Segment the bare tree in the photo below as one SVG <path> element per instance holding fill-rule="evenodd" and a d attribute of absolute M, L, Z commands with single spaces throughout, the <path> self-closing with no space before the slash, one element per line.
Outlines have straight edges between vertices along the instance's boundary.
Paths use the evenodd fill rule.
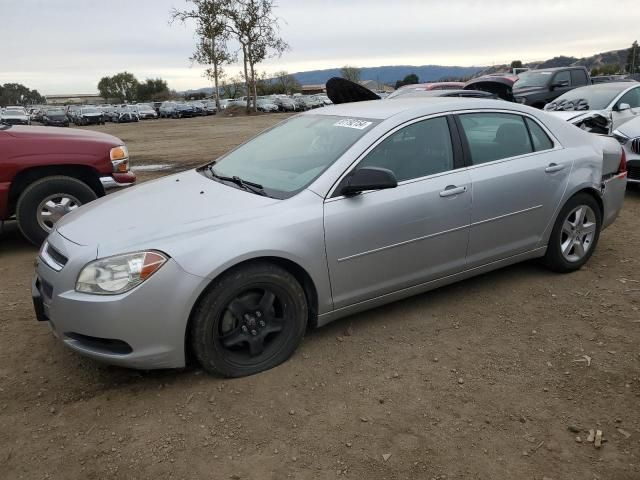
<path fill-rule="evenodd" d="M 341 68 L 341 77 L 356 83 L 360 81 L 361 70 L 357 67 L 346 65 Z"/>
<path fill-rule="evenodd" d="M 301 90 L 301 85 L 294 76 L 285 71 L 280 71 L 275 73 L 273 78 L 274 88 L 279 93 L 286 94 L 290 95 Z"/>
<path fill-rule="evenodd" d="M 223 66 L 234 61 L 234 55 L 230 54 L 227 45 L 230 32 L 228 25 L 227 13 L 231 7 L 232 0 L 186 0 L 193 5 L 191 9 L 182 10 L 172 9 L 171 14 L 171 22 L 178 21 L 185 23 L 190 20 L 196 21 L 197 46 L 190 60 L 209 67 L 205 71 L 205 76 L 213 80 L 215 93 L 216 105 L 220 109 L 219 96 L 219 80 L 223 73 Z"/>
<path fill-rule="evenodd" d="M 243 89 L 243 85 L 244 81 L 241 75 L 239 75 L 226 79 L 226 78 L 222 80 L 222 89 L 223 93 L 226 98 L 234 99 L 242 93 Z"/>
<path fill-rule="evenodd" d="M 279 20 L 274 11 L 274 0 L 235 0 L 230 2 L 227 14 L 229 21 L 227 28 L 240 45 L 242 55 L 244 74 L 247 90 L 247 112 L 252 107 L 255 112 L 257 107 L 256 66 L 268 57 L 279 56 L 289 48 L 288 44 L 279 37 Z"/>

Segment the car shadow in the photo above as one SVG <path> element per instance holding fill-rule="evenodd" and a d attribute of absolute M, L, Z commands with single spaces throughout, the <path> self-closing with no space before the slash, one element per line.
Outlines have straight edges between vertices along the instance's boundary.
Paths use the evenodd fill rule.
<path fill-rule="evenodd" d="M 9 221 L 5 221 L 0 229 L 0 254 L 3 255 L 11 253 L 37 252 L 38 248 L 26 240 L 19 231 L 16 221 L 10 220 Z"/>

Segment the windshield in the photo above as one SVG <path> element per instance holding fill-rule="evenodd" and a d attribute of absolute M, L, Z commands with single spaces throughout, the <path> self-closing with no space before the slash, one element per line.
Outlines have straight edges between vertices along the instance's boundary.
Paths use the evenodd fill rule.
<path fill-rule="evenodd" d="M 65 114 L 63 110 L 50 110 L 45 113 L 49 116 L 64 116 Z"/>
<path fill-rule="evenodd" d="M 514 83 L 513 88 L 515 89 L 529 87 L 542 87 L 547 85 L 553 73 L 554 72 L 548 71 L 531 71 L 522 73 L 518 76 L 518 80 Z"/>
<path fill-rule="evenodd" d="M 95 108 L 83 108 L 82 111 L 84 113 L 101 113 Z"/>
<path fill-rule="evenodd" d="M 614 99 L 628 87 L 621 88 L 619 87 L 615 88 L 603 86 L 588 86 L 572 90 L 559 97 L 552 102 L 547 110 L 552 109 L 553 105 L 558 106 L 564 103 L 570 103 L 579 108 L 563 108 L 570 110 L 574 109 L 587 110 L 602 110 L 607 109 Z"/>
<path fill-rule="evenodd" d="M 306 187 L 341 156 L 353 144 L 376 125 L 379 121 L 332 116 L 317 116 L 306 115 L 292 118 L 265 132 L 239 147 L 218 161 L 211 164 L 217 175 L 228 177 L 236 177 L 262 185 L 267 194 L 276 198 L 289 198 Z"/>

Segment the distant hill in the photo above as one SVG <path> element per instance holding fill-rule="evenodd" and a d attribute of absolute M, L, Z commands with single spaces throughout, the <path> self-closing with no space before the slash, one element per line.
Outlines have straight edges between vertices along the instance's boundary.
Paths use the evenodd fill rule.
<path fill-rule="evenodd" d="M 579 58 L 567 56 L 559 56 L 543 61 L 524 63 L 525 67 L 536 69 L 540 69 L 571 66 L 584 66 L 590 70 L 596 67 L 611 64 L 615 64 L 619 65 L 624 69 L 627 61 L 628 49 L 620 49 L 596 54 L 589 57 Z M 510 69 L 509 65 L 494 65 L 483 70 L 478 74 L 486 74 L 505 71 Z"/>
<path fill-rule="evenodd" d="M 456 78 L 466 78 L 474 76 L 477 72 L 481 71 L 485 67 L 472 67 L 425 65 L 419 66 L 402 65 L 398 66 L 386 66 L 361 68 L 361 80 L 374 80 L 380 83 L 394 85 L 397 80 L 401 80 L 408 75 L 414 73 L 418 76 L 421 82 L 428 82 Z M 293 74 L 302 85 L 315 84 L 323 84 L 332 77 L 336 76 L 340 76 L 340 68 L 299 72 Z"/>
<path fill-rule="evenodd" d="M 469 67 L 430 65 L 414 66 L 406 65 L 373 67 L 361 68 L 361 80 L 373 80 L 383 84 L 394 85 L 397 80 L 401 80 L 409 74 L 414 73 L 418 76 L 421 82 L 430 82 L 434 81 L 467 79 L 473 77 L 491 73 L 510 71 L 509 65 L 505 64 L 486 67 Z M 581 58 L 566 56 L 559 56 L 543 61 L 530 62 L 524 65 L 530 68 L 549 68 L 569 66 L 584 66 L 590 69 L 607 64 L 618 64 L 624 68 L 627 57 L 628 49 L 623 49 L 599 53 L 589 57 Z M 293 74 L 302 85 L 317 84 L 324 84 L 329 78 L 340 75 L 340 68 L 299 72 Z M 210 87 L 193 90 L 181 93 L 205 92 L 210 95 L 214 90 Z"/>

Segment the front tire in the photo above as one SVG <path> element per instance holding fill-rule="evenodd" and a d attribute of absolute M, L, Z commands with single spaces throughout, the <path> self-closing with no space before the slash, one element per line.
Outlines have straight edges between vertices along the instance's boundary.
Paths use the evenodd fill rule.
<path fill-rule="evenodd" d="M 578 270 L 587 262 L 593 253 L 598 242 L 602 224 L 602 214 L 599 204 L 591 195 L 584 193 L 579 193 L 568 200 L 558 215 L 551 234 L 544 261 L 547 267 L 556 272 L 566 273 Z"/>
<path fill-rule="evenodd" d="M 55 223 L 64 215 L 84 204 L 96 199 L 97 195 L 89 186 L 77 179 L 65 176 L 50 176 L 36 181 L 27 187 L 19 197 L 16 208 L 16 219 L 20 230 L 25 238 L 36 245 L 40 245 L 52 230 Z"/>
<path fill-rule="evenodd" d="M 303 338 L 307 324 L 308 310 L 305 292 L 292 274 L 277 265 L 261 262 L 238 267 L 224 274 L 214 282 L 196 307 L 189 332 L 193 351 L 200 364 L 207 372 L 228 377 L 238 377 L 251 375 L 274 367 L 289 359 Z"/>

